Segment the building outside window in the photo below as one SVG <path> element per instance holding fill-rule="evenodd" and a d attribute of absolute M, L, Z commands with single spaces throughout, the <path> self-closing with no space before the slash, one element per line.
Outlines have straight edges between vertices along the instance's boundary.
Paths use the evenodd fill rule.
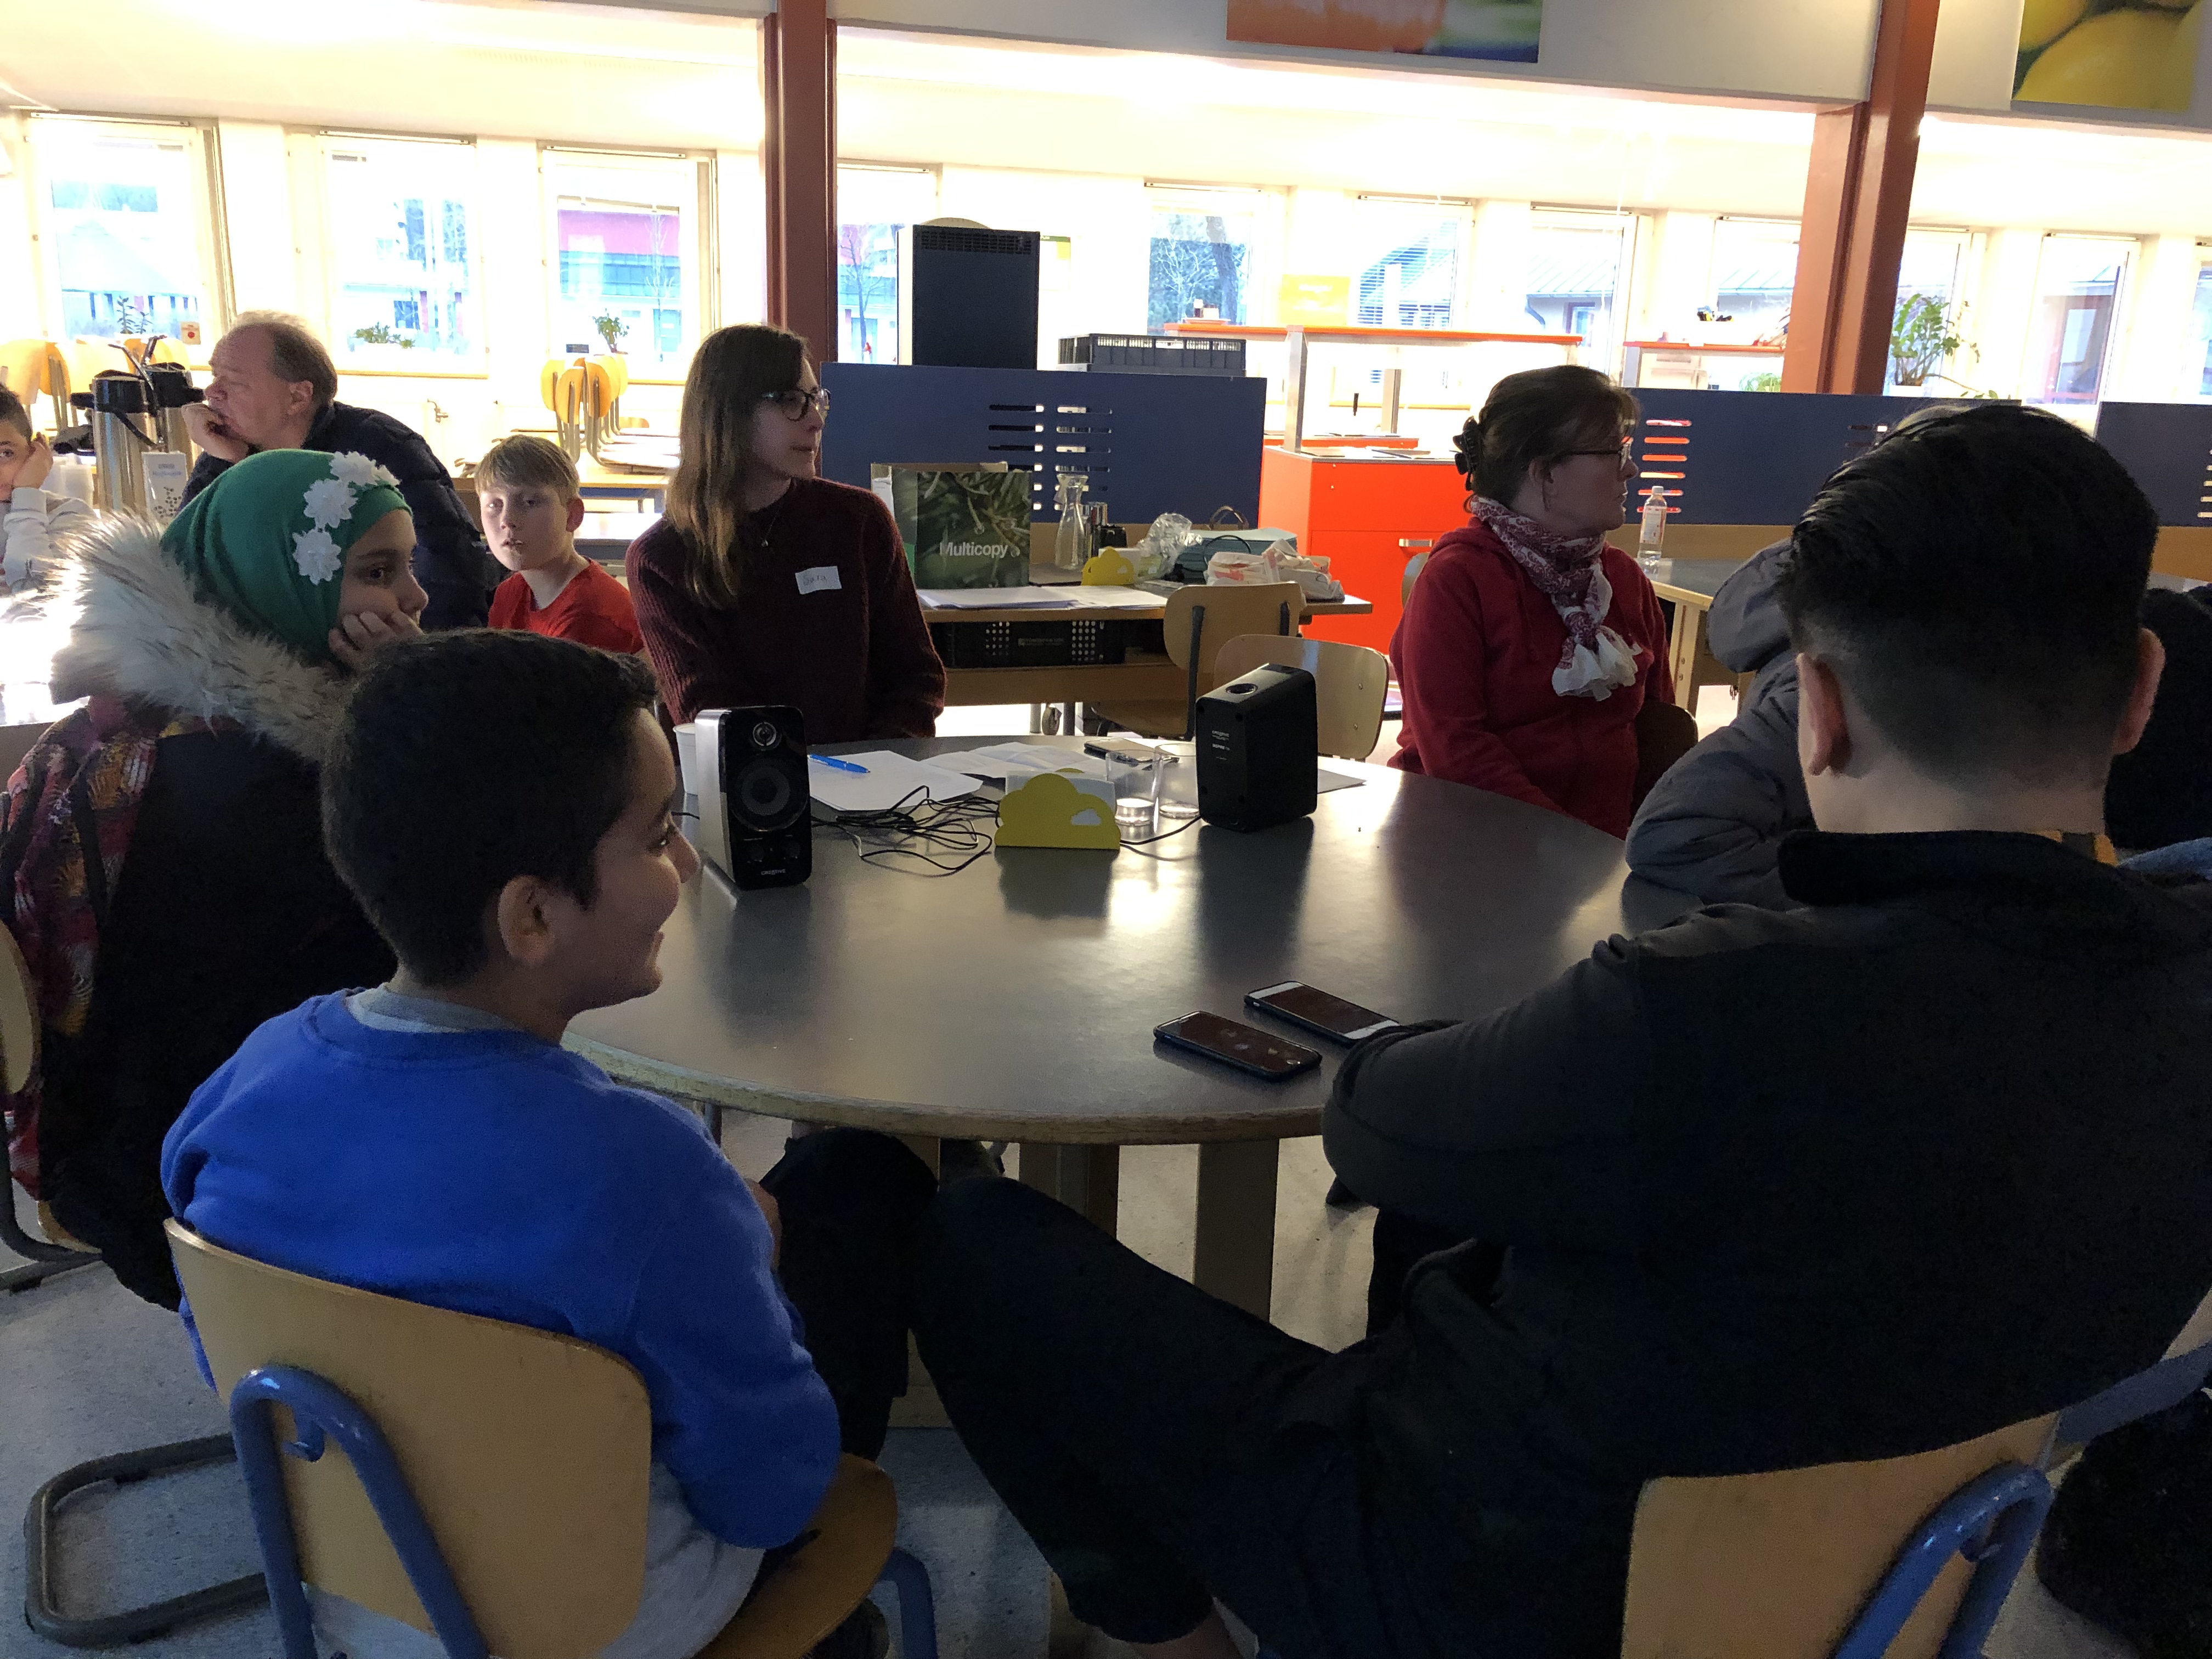
<path fill-rule="evenodd" d="M 850 362 L 898 363 L 906 347 L 902 320 L 903 264 L 911 226 L 935 217 L 939 179 L 933 171 L 917 167 L 862 164 L 841 167 L 838 174 L 839 228 L 836 252 L 837 262 L 840 360 Z"/>
<path fill-rule="evenodd" d="M 1255 286 L 1260 278 L 1254 255 L 1261 193 L 1256 189 L 1156 187 L 1152 192 L 1147 326 L 1155 333 L 1172 321 L 1197 316 L 1243 324 L 1255 320 Z"/>
<path fill-rule="evenodd" d="M 1735 319 L 1724 335 L 1717 332 L 1714 337 L 1752 342 L 1772 337 L 1786 326 L 1796 283 L 1800 234 L 1796 222 L 1723 217 L 1716 226 L 1712 267 L 1715 309 Z"/>
<path fill-rule="evenodd" d="M 332 136 L 323 145 L 330 269 L 330 336 L 342 367 L 407 368 L 433 372 L 478 366 L 483 359 L 479 252 L 472 230 L 476 155 L 472 144 L 415 141 L 369 141 Z"/>
<path fill-rule="evenodd" d="M 1527 281 L 1526 316 L 1535 332 L 1582 334 L 1579 362 L 1614 375 L 1621 372 L 1623 332 L 1619 320 L 1626 314 L 1637 222 L 1633 216 L 1542 210 L 1533 215 L 1531 262 Z"/>
<path fill-rule="evenodd" d="M 1451 329 L 1455 323 L 1469 215 L 1465 204 L 1419 203 L 1363 197 L 1357 205 L 1358 240 L 1350 262 L 1354 276 L 1352 319 L 1355 324 L 1399 328 Z"/>
<path fill-rule="evenodd" d="M 57 335 L 101 338 L 160 335 L 195 341 L 214 310 L 206 162 L 200 132 L 195 128 L 34 115 L 28 123 L 36 167 L 36 200 Z"/>
<path fill-rule="evenodd" d="M 2132 240 L 2055 234 L 2045 237 L 2022 393 L 2031 402 L 2063 404 L 2094 403 L 2099 399 L 2136 245 Z"/>
<path fill-rule="evenodd" d="M 701 332 L 707 165 L 689 156 L 635 155 L 547 149 L 544 161 L 555 256 L 552 352 L 558 356 L 617 352 L 628 358 L 633 379 L 681 380 Z"/>

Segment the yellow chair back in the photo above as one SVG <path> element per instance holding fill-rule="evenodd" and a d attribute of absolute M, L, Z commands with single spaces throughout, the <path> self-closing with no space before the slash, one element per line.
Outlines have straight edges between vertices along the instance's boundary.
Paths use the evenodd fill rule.
<path fill-rule="evenodd" d="M 1322 755 L 1364 761 L 1379 744 L 1389 675 L 1389 658 L 1371 648 L 1340 641 L 1249 634 L 1228 640 L 1218 654 L 1214 666 L 1219 683 L 1229 684 L 1264 663 L 1303 669 L 1316 679 L 1318 715 L 1318 748 Z"/>
<path fill-rule="evenodd" d="M 1960 1444 L 1912 1456 L 1741 1476 L 1655 1480 L 1645 1485 L 1637 1510 L 1628 1580 L 1622 1659 L 1829 1659 L 1915 1529 L 1956 1490 L 2002 1463 L 2038 1466 L 2057 1419 L 2047 1416 Z M 1962 1559 L 1952 1561 L 1890 1648 L 1887 1659 L 1934 1659 L 1965 1592 L 1971 1570 Z"/>
<path fill-rule="evenodd" d="M 372 1417 L 388 1442 L 488 1644 L 504 1659 L 586 1659 L 619 1635 L 636 1613 L 643 1580 L 652 1426 L 647 1391 L 633 1369 L 615 1355 L 570 1337 L 394 1298 L 286 1271 L 223 1249 L 173 1220 L 167 1224 L 176 1268 L 223 1397 L 248 1371 L 273 1364 L 303 1367 L 343 1391 Z M 342 1455 L 283 1462 L 305 1579 L 428 1633 L 431 1626 L 357 1479 Z"/>

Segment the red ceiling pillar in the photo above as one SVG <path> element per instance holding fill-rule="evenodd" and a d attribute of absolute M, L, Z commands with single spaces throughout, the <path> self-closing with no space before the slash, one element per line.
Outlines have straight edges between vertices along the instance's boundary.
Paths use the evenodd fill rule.
<path fill-rule="evenodd" d="M 805 337 L 817 364 L 836 356 L 836 26 L 828 15 L 827 0 L 778 0 L 778 10 L 762 25 L 763 82 L 766 120 L 763 159 L 766 188 L 768 319 Z"/>
<path fill-rule="evenodd" d="M 1818 115 L 1801 230 L 1800 254 L 1783 376 L 1784 391 L 1880 393 L 1886 383 L 1890 338 L 1932 62 L 1939 0 L 1882 0 L 1874 66 L 1866 100 Z"/>

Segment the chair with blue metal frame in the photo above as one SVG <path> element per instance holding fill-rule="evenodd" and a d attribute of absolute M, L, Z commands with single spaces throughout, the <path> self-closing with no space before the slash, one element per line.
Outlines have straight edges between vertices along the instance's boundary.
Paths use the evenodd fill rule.
<path fill-rule="evenodd" d="M 2038 1467 L 2056 1419 L 2048 1416 L 1951 1447 L 1894 1459 L 1716 1478 L 1656 1480 L 1645 1485 L 1636 1512 L 1628 1576 L 1621 1659 L 1982 1659 L 1982 1645 L 2026 1559 L 2052 1498 Z"/>
<path fill-rule="evenodd" d="M 217 1247 L 173 1220 L 167 1225 L 177 1269 L 218 1386 L 225 1395 L 287 1659 L 315 1659 L 304 1582 L 439 1638 L 452 1659 L 585 1659 L 621 1634 L 635 1615 L 642 1588 L 652 1416 L 644 1385 L 626 1361 L 572 1337 L 398 1299 L 291 1273 Z M 799 1659 L 846 1619 L 881 1579 L 897 1590 L 904 1653 L 935 1659 L 933 1608 L 927 1570 L 894 1545 L 897 1510 L 890 1480 L 872 1463 L 845 1456 L 797 1552 L 787 1557 L 697 1659 Z"/>

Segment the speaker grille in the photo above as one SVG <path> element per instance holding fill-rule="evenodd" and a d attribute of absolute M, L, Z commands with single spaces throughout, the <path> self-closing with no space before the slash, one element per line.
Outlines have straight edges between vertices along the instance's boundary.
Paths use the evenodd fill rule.
<path fill-rule="evenodd" d="M 917 247 L 932 251 L 1024 256 L 1036 254 L 1039 247 L 1039 233 L 981 230 L 963 228 L 921 225 L 914 228 Z"/>

